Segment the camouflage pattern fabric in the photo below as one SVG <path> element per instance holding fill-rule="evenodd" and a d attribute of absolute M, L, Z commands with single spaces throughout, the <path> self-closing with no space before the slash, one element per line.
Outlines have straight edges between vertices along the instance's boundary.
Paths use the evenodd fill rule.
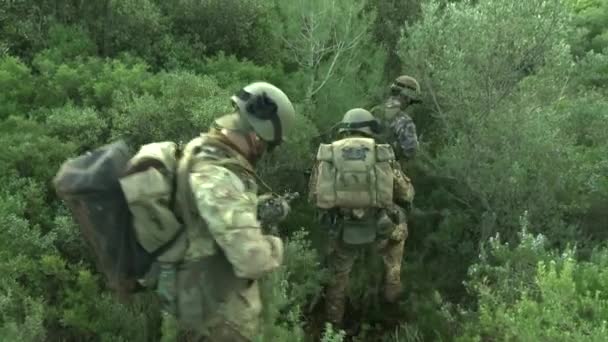
<path fill-rule="evenodd" d="M 384 104 L 374 107 L 371 111 L 373 115 L 381 121 L 384 128 L 384 132 L 380 140 L 385 143 L 389 143 L 395 150 L 396 155 L 398 159 L 404 158 L 408 160 L 414 159 L 418 146 L 418 140 L 416 131 L 416 127 L 412 119 L 401 106 L 401 102 L 396 98 L 391 96 Z"/>
<path fill-rule="evenodd" d="M 389 126 L 394 136 L 394 140 L 393 146 L 398 151 L 397 155 L 401 154 L 408 160 L 414 159 L 418 146 L 418 142 L 415 125 L 411 117 L 402 111 L 390 122 Z"/>
<path fill-rule="evenodd" d="M 356 246 L 345 244 L 341 238 L 336 238 L 331 241 L 329 257 L 329 269 L 332 275 L 330 282 L 327 287 L 325 308 L 326 318 L 334 324 L 339 325 L 343 319 L 345 307 L 346 293 L 349 283 L 349 277 L 356 258 L 363 247 Z M 380 240 L 374 243 L 375 250 L 382 256 L 384 264 L 384 297 L 389 302 L 394 302 L 400 294 L 402 290 L 401 277 L 401 268 L 405 241 L 406 241 L 408 233 L 407 226 L 405 221 L 396 226 L 389 238 Z"/>
<path fill-rule="evenodd" d="M 414 189 L 409 179 L 402 171 L 400 165 L 393 161 L 392 166 L 394 182 L 393 187 L 393 197 L 395 204 L 389 208 L 385 208 L 395 227 L 387 234 L 379 234 L 377 240 L 372 243 L 379 254 L 383 257 L 385 269 L 384 288 L 384 296 L 387 301 L 394 302 L 402 290 L 400 275 L 405 241 L 408 235 L 405 208 L 411 205 L 415 195 Z M 332 276 L 326 292 L 326 315 L 328 320 L 339 325 L 343 319 L 346 294 L 351 270 L 359 252 L 366 245 L 350 245 L 345 243 L 342 237 L 342 231 L 339 227 L 343 225 L 343 215 L 337 213 L 345 209 L 324 211 L 320 214 L 325 223 L 330 225 L 330 250 L 328 254 L 329 266 Z M 314 202 L 314 186 L 317 175 L 315 166 L 309 184 L 309 201 Z"/>
<path fill-rule="evenodd" d="M 192 156 L 188 166 L 189 196 L 181 197 L 179 203 L 187 209 L 184 214 L 187 227 L 188 247 L 185 259 L 176 266 L 177 270 L 174 280 L 174 314 L 182 328 L 190 330 L 205 341 L 251 341 L 257 335 L 262 307 L 257 279 L 276 268 L 282 263 L 283 251 L 282 241 L 275 236 L 263 235 L 257 217 L 257 187 L 251 165 L 227 144 L 214 137 L 204 135 L 188 144 L 184 154 L 191 150 Z M 158 292 L 165 295 L 172 288 L 170 282 L 165 285 L 159 283 Z"/>

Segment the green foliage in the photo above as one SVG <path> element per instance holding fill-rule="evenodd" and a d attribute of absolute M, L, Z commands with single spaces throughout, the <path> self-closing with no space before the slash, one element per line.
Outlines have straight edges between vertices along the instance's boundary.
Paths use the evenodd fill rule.
<path fill-rule="evenodd" d="M 54 61 L 61 62 L 68 60 L 72 60 L 78 57 L 83 57 L 94 56 L 96 53 L 96 46 L 94 42 L 83 28 L 76 26 L 70 26 L 58 24 L 55 24 L 49 28 L 48 46 L 50 47 L 40 52 L 47 58 Z"/>
<path fill-rule="evenodd" d="M 455 180 L 460 184 L 450 190 L 468 210 L 475 210 L 482 237 L 490 236 L 499 228 L 509 239 L 517 228 L 517 218 L 524 210 L 528 210 L 534 227 L 551 229 L 553 233 L 569 239 L 567 227 L 560 223 L 560 215 L 573 198 L 567 196 L 571 189 L 570 179 L 566 177 L 576 159 L 569 137 L 558 134 L 560 127 L 566 120 L 566 114 L 555 110 L 554 104 L 565 94 L 570 68 L 566 38 L 568 14 L 558 2 L 527 1 L 514 4 L 508 1 L 479 1 L 475 5 L 465 2 L 448 5 L 443 11 L 435 1 L 424 7 L 422 21 L 409 30 L 409 36 L 403 38 L 401 54 L 423 81 L 425 93 L 439 124 L 444 131 L 445 147 L 436 153 L 432 167 L 440 173 Z M 456 38 L 451 32 L 461 32 Z M 479 36 L 473 32 L 485 32 Z"/>
<path fill-rule="evenodd" d="M 480 341 L 488 337 L 501 340 L 602 341 L 608 329 L 605 318 L 608 313 L 608 297 L 605 291 L 608 278 L 606 271 L 606 250 L 596 251 L 591 261 L 576 261 L 573 250 L 567 249 L 559 255 L 545 249 L 542 236 L 533 236 L 524 230 L 521 234 L 521 243 L 513 249 L 496 239 L 490 241 L 489 248 L 483 255 L 479 263 L 471 268 L 472 280 L 470 285 L 479 300 L 477 318 L 465 324 L 463 332 L 457 341 Z"/>
<path fill-rule="evenodd" d="M 16 58 L 7 56 L 0 56 L 0 119 L 3 119 L 10 115 L 24 115 L 31 106 L 31 100 L 34 94 L 33 84 L 33 80 L 30 74 L 30 69 Z"/>
<path fill-rule="evenodd" d="M 569 2 L 572 6 L 576 14 L 575 19 L 575 25 L 578 30 L 572 41 L 574 51 L 579 55 L 581 55 L 589 51 L 594 51 L 598 53 L 606 52 L 608 47 L 608 2 L 601 0 L 588 0 L 578 1 L 570 0 Z"/>
<path fill-rule="evenodd" d="M 45 316 L 44 304 L 40 301 L 27 297 L 21 298 L 9 292 L 0 294 L 0 339 L 8 341 L 29 341 L 44 340 L 47 333 L 43 324 Z M 13 284 L 2 284 L 3 288 L 12 288 L 17 287 Z M 23 316 L 22 320 L 17 318 Z M 24 312 L 18 314 L 17 312 Z"/>
<path fill-rule="evenodd" d="M 315 210 L 303 200 L 296 201 L 281 233 L 287 242 L 285 264 L 261 282 L 264 304 L 263 340 L 329 341 L 520 340 L 602 340 L 605 330 L 608 253 L 604 247 L 608 215 L 608 107 L 607 2 L 598 0 L 513 1 L 503 0 L 348 1 L 342 0 L 288 1 L 32 0 L 0 1 L 0 199 L 0 340 L 46 340 L 159 341 L 161 332 L 178 332 L 161 317 L 153 293 L 146 293 L 123 305 L 111 296 L 95 269 L 93 257 L 68 212 L 55 198 L 50 182 L 62 161 L 122 136 L 135 145 L 161 140 L 188 141 L 206 129 L 214 118 L 232 110 L 228 97 L 250 81 L 263 80 L 278 85 L 294 101 L 299 117 L 291 139 L 258 164 L 259 173 L 276 192 L 298 191 L 306 198 L 307 175 L 319 142 L 349 108 L 376 106 L 386 94 L 388 82 L 402 72 L 416 77 L 422 85 L 424 102 L 412 111 L 422 145 L 419 157 L 405 168 L 416 186 L 415 210 L 411 214 L 403 270 L 405 299 L 391 307 L 379 301 L 382 259 L 370 252 L 357 261 L 352 275 L 348 316 L 360 324 L 354 337 L 321 321 L 322 286 L 330 275 L 322 266 L 326 231 L 314 221 Z"/>
<path fill-rule="evenodd" d="M 46 120 L 46 125 L 50 133 L 60 139 L 68 141 L 75 141 L 79 142 L 81 148 L 85 148 L 90 149 L 101 144 L 101 137 L 106 128 L 106 122 L 101 118 L 99 114 L 94 108 L 86 107 L 77 107 L 70 103 L 65 106 L 51 110 Z"/>
<path fill-rule="evenodd" d="M 281 19 L 280 34 L 285 47 L 289 53 L 286 57 L 287 64 L 298 68 L 302 76 L 303 113 L 320 125 L 327 126 L 327 118 L 335 119 L 336 112 L 328 113 L 324 110 L 337 110 L 341 114 L 352 107 L 352 103 L 336 102 L 345 100 L 345 93 L 350 96 L 349 100 L 365 97 L 365 92 L 347 93 L 360 87 L 366 90 L 375 87 L 375 83 L 366 83 L 382 73 L 376 66 L 383 63 L 382 55 L 374 52 L 377 46 L 371 44 L 372 38 L 370 31 L 374 18 L 374 11 L 361 15 L 365 6 L 365 1 L 354 1 L 336 0 L 332 1 L 318 0 L 312 1 L 300 0 L 298 1 L 277 1 L 276 5 Z M 339 98 L 319 100 L 321 94 L 333 94 Z M 365 57 L 375 57 L 368 64 Z M 315 104 L 322 104 L 318 108 Z"/>
<path fill-rule="evenodd" d="M 227 93 L 217 86 L 216 82 L 212 78 L 196 76 L 190 72 L 161 74 L 157 76 L 159 83 L 159 93 L 157 97 L 147 93 L 141 95 L 133 94 L 129 91 L 117 92 L 114 99 L 115 105 L 111 110 L 112 122 L 112 138 L 126 137 L 130 139 L 132 143 L 138 145 L 153 141 L 160 141 L 167 140 L 188 142 L 204 130 L 219 113 L 228 113 L 230 109 Z"/>
<path fill-rule="evenodd" d="M 0 145 L 4 147 L 0 153 L 0 170 L 3 170 L 3 176 L 8 176 L 12 174 L 21 177 L 30 177 L 40 181 L 46 181 L 52 178 L 55 174 L 57 169 L 66 158 L 72 156 L 76 145 L 72 142 L 62 142 L 58 139 L 47 135 L 45 131 L 45 127 L 33 121 L 17 117 L 11 117 L 0 123 Z"/>
<path fill-rule="evenodd" d="M 336 331 L 334 327 L 330 323 L 326 323 L 322 338 L 321 337 L 321 342 L 340 342 L 344 341 L 345 335 L 344 331 L 338 330 Z"/>
<path fill-rule="evenodd" d="M 222 51 L 228 55 L 234 55 L 261 63 L 269 63 L 276 62 L 279 51 L 276 37 L 273 33 L 274 25 L 271 8 L 266 2 L 257 0 L 251 1 L 225 0 L 216 0 L 202 1 L 186 0 L 188 1 L 170 2 L 163 1 L 159 3 L 172 22 L 172 31 L 179 41 L 194 47 L 191 57 L 199 59 L 201 55 L 212 56 Z"/>
<path fill-rule="evenodd" d="M 387 0 L 375 0 L 367 2 L 369 9 L 377 13 L 373 26 L 373 34 L 376 40 L 380 42 L 388 51 L 387 61 L 384 65 L 384 73 L 387 79 L 394 79 L 396 75 L 401 73 L 402 69 L 401 61 L 398 55 L 396 48 L 405 23 L 412 23 L 416 21 L 420 14 L 420 8 L 422 1 L 412 0 L 399 1 Z"/>
<path fill-rule="evenodd" d="M 232 93 L 236 92 L 242 88 L 244 83 L 245 84 L 261 80 L 272 83 L 284 91 L 290 98 L 294 102 L 300 100 L 302 95 L 298 93 L 298 84 L 297 80 L 284 74 L 283 71 L 275 66 L 264 64 L 259 64 L 246 60 L 240 60 L 234 55 L 227 55 L 223 52 L 215 56 L 205 59 L 204 64 L 197 68 L 199 72 L 206 75 L 213 75 L 217 80 L 220 87 Z"/>
<path fill-rule="evenodd" d="M 302 229 L 293 233 L 287 241 L 285 249 L 284 264 L 276 271 L 270 274 L 261 281 L 262 300 L 264 304 L 262 333 L 258 341 L 305 341 L 303 314 L 306 309 L 305 305 L 311 297 L 319 293 L 328 275 L 326 270 L 321 267 L 318 255 L 311 247 L 310 243 L 307 239 L 307 232 Z M 335 336 L 336 333 L 329 331 L 326 336 Z"/>

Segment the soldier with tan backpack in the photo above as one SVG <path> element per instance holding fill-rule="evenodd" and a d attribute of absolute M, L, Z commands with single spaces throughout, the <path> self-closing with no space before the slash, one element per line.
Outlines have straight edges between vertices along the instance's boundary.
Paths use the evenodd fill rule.
<path fill-rule="evenodd" d="M 178 323 L 180 328 L 194 332 L 201 341 L 236 342 L 252 341 L 258 334 L 262 306 L 257 279 L 280 266 L 283 258 L 283 243 L 279 238 L 262 232 L 257 215 L 258 197 L 258 180 L 253 166 L 266 152 L 281 144 L 289 134 L 295 118 L 295 111 L 288 97 L 278 88 L 266 82 L 254 82 L 231 97 L 234 111 L 217 119 L 213 128 L 192 140 L 183 147 L 171 142 L 152 143 L 141 147 L 137 153 L 131 153 L 124 142 L 114 143 L 64 163 L 54 181 L 57 192 L 71 211 L 84 237 L 91 246 L 100 271 L 105 275 L 111 288 L 126 296 L 146 288 L 155 289 L 161 299 L 165 318 Z M 283 213 L 289 209 L 282 202 Z"/>
<path fill-rule="evenodd" d="M 323 144 L 319 146 L 309 186 L 309 199 L 321 212 L 322 221 L 329 222 L 331 251 L 327 258 L 332 276 L 326 292 L 326 314 L 329 321 L 335 324 L 341 324 L 343 319 L 346 295 L 351 270 L 358 253 L 362 247 L 374 245 L 383 258 L 385 267 L 384 288 L 384 296 L 387 301 L 395 302 L 402 290 L 400 276 L 404 245 L 407 234 L 404 208 L 411 204 L 414 195 L 413 188 L 409 180 L 401 171 L 390 145 L 377 143 L 373 137 L 381 132 L 379 123 L 369 111 L 356 107 L 345 114 L 339 128 L 339 138 L 331 144 Z"/>

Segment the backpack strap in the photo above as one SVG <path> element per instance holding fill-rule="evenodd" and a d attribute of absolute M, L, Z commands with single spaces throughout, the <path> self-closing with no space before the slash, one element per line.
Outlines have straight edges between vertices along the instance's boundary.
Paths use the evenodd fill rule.
<path fill-rule="evenodd" d="M 182 182 L 178 182 L 179 174 L 179 161 L 176 167 L 177 169 L 172 180 L 172 189 L 169 206 L 173 211 L 177 220 L 181 226 L 171 239 L 157 249 L 151 254 L 155 259 L 166 252 L 177 240 L 182 234 L 185 230 L 186 226 L 183 219 L 181 214 L 177 208 L 177 200 L 178 184 Z M 178 162 L 183 156 L 183 145 L 179 142 L 175 151 L 175 158 Z"/>

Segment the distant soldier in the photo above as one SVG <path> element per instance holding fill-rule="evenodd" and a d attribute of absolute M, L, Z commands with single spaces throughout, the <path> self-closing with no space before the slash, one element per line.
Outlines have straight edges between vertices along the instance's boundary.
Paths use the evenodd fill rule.
<path fill-rule="evenodd" d="M 395 79 L 390 88 L 390 93 L 388 98 L 384 104 L 375 107 L 371 110 L 375 117 L 379 119 L 383 126 L 382 141 L 390 144 L 395 149 L 396 155 L 398 160 L 407 161 L 412 160 L 415 156 L 418 146 L 418 141 L 416 133 L 416 127 L 412 119 L 407 112 L 413 103 L 420 103 L 420 87 L 417 81 L 410 76 L 402 75 Z"/>
<path fill-rule="evenodd" d="M 400 170 L 390 145 L 377 143 L 373 137 L 380 129 L 379 123 L 368 110 L 357 108 L 346 113 L 339 127 L 339 138 L 331 144 L 320 144 L 316 158 L 317 162 L 313 170 L 309 187 L 309 199 L 321 212 L 322 221 L 327 222 L 330 230 L 330 243 L 332 247 L 327 259 L 332 276 L 326 292 L 326 314 L 329 321 L 338 325 L 342 323 L 345 307 L 346 291 L 349 281 L 349 276 L 358 252 L 365 246 L 374 245 L 383 258 L 385 267 L 384 286 L 384 297 L 389 302 L 395 302 L 402 291 L 400 274 L 404 245 L 407 235 L 407 227 L 403 208 L 408 207 L 413 199 L 414 194 L 410 181 Z"/>

